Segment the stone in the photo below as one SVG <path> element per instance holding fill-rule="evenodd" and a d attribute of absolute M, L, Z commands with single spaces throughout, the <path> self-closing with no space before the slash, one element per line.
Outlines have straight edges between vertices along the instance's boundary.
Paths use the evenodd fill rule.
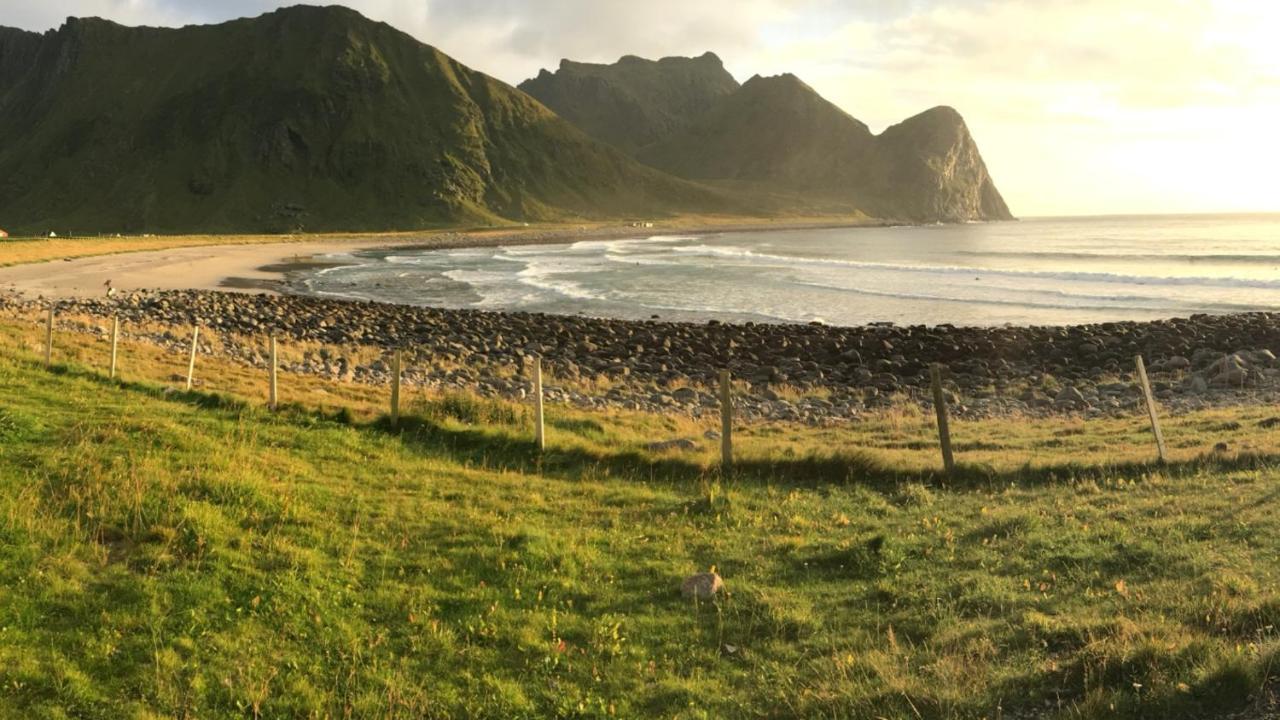
<path fill-rule="evenodd" d="M 1185 389 L 1190 393 L 1199 395 L 1208 392 L 1209 385 L 1205 378 L 1200 375 L 1190 375 L 1184 384 Z"/>
<path fill-rule="evenodd" d="M 725 588 L 722 578 L 717 573 L 711 572 L 709 573 L 700 573 L 689 576 L 681 583 L 681 592 L 683 596 L 703 600 L 712 600 Z"/>
<path fill-rule="evenodd" d="M 1059 391 L 1054 400 L 1054 405 L 1060 408 L 1071 409 L 1081 409 L 1089 407 L 1089 403 L 1079 389 L 1073 386 L 1066 386 Z"/>
<path fill-rule="evenodd" d="M 696 401 L 699 396 L 697 391 L 688 387 L 682 387 L 675 390 L 671 393 L 672 398 L 678 402 L 687 403 Z"/>
<path fill-rule="evenodd" d="M 573 406 L 628 409 L 708 419 L 716 417 L 715 386 L 718 370 L 726 366 L 754 389 L 736 396 L 738 416 L 746 423 L 773 420 L 823 424 L 849 420 L 900 401 L 928 407 L 928 366 L 938 362 L 948 366 L 948 391 L 968 402 L 952 406 L 963 419 L 1014 413 L 1084 413 L 1117 416 L 1141 405 L 1140 394 L 1131 378 L 1133 356 L 1141 352 L 1151 359 L 1153 391 L 1176 412 L 1256 400 L 1237 391 L 1258 388 L 1257 403 L 1280 399 L 1280 362 L 1268 348 L 1276 343 L 1275 314 L 1261 313 L 1071 327 L 900 327 L 889 324 L 861 327 L 721 323 L 696 325 L 565 316 L 552 318 L 514 313 L 460 311 L 289 295 L 255 295 L 189 291 L 136 292 L 110 301 L 98 298 L 59 301 L 59 312 L 83 317 L 71 332 L 103 333 L 101 320 L 118 314 L 127 327 L 146 327 L 136 339 L 177 355 L 187 350 L 191 318 L 204 318 L 220 339 L 214 354 L 258 368 L 265 367 L 265 333 L 276 333 L 286 350 L 305 353 L 282 362 L 282 370 L 356 383 L 386 383 L 386 347 L 411 348 L 405 379 L 414 385 L 447 390 L 459 386 L 510 400 L 524 399 L 530 388 L 527 357 L 542 355 L 547 376 L 564 381 L 563 391 L 548 391 Z M 0 290 L 0 308 L 19 314 L 42 308 L 48 303 Z M 1055 376 L 1062 391 L 1048 394 L 1036 389 Z M 795 402 L 779 397 L 778 386 L 798 389 Z M 576 370 L 584 383 L 601 385 L 583 388 L 570 376 Z M 457 361 L 467 372 L 448 372 Z"/>
<path fill-rule="evenodd" d="M 1248 366 L 1273 367 L 1276 363 L 1276 356 L 1269 350 L 1262 349 L 1258 350 L 1243 350 L 1237 351 L 1234 355 L 1239 358 Z"/>
<path fill-rule="evenodd" d="M 1210 385 L 1217 387 L 1243 387 L 1251 381 L 1251 375 L 1247 363 L 1241 356 L 1234 354 L 1223 357 L 1209 366 L 1204 372 L 1208 379 Z"/>

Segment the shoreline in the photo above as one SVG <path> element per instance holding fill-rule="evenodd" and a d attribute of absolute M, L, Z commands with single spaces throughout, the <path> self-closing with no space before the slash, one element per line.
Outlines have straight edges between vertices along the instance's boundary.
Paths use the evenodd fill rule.
<path fill-rule="evenodd" d="M 405 350 L 405 384 L 421 388 L 521 401 L 533 390 L 528 375 L 533 358 L 541 358 L 549 380 L 547 401 L 591 409 L 616 409 L 704 417 L 719 412 L 715 388 L 721 368 L 730 371 L 737 387 L 736 412 L 749 421 L 824 425 L 855 421 L 877 413 L 932 409 L 929 372 L 940 364 L 953 415 L 960 418 L 1076 416 L 1138 418 L 1146 412 L 1135 382 L 1134 357 L 1143 355 L 1161 412 L 1173 415 L 1221 407 L 1280 405 L 1280 313 L 1256 313 L 1060 327 L 844 326 L 615 320 L 580 316 L 447 309 L 265 293 L 171 290 L 122 293 L 113 298 L 71 298 L 52 303 L 0 291 L 0 312 L 25 322 L 43 323 L 43 309 L 55 306 L 60 328 L 104 338 L 110 318 L 119 317 L 127 335 L 180 355 L 188 351 L 192 324 L 201 326 L 202 352 L 260 369 L 266 365 L 266 336 L 274 335 L 302 359 L 282 369 L 344 383 L 384 385 L 390 380 L 389 351 Z"/>
<path fill-rule="evenodd" d="M 157 326 L 165 330 L 137 336 L 168 349 L 196 322 L 216 336 L 228 359 L 260 366 L 262 335 L 268 331 L 309 350 L 307 360 L 290 370 L 347 382 L 386 383 L 389 370 L 381 356 L 389 349 L 406 348 L 415 354 L 406 382 L 448 390 L 469 390 L 507 399 L 523 398 L 531 389 L 522 377 L 532 357 L 543 357 L 551 376 L 566 381 L 547 399 L 584 406 L 698 415 L 715 411 L 717 370 L 727 367 L 743 387 L 741 412 L 746 419 L 816 424 L 848 421 L 905 404 L 928 410 L 932 405 L 927 378 L 934 363 L 947 367 L 947 385 L 958 417 L 1077 415 L 1126 416 L 1142 409 L 1132 386 L 1135 354 L 1145 356 L 1159 403 L 1172 413 L 1236 404 L 1280 404 L 1280 315 L 1265 312 L 1058 326 L 905 326 L 883 323 L 849 326 L 791 323 L 680 322 L 428 307 L 342 299 L 289 292 L 289 278 L 303 270 L 345 265 L 324 255 L 374 249 L 441 249 L 558 243 L 651 235 L 780 229 L 783 224 L 702 226 L 547 228 L 388 237 L 332 237 L 292 242 L 201 246 L 97 256 L 0 268 L 0 309 L 21 318 L 54 304 L 65 321 L 78 316 L 82 332 L 99 333 L 99 320 L 119 315 L 128 327 Z M 866 227 L 862 224 L 805 223 L 787 228 Z"/>
<path fill-rule="evenodd" d="M 279 293 L 285 290 L 289 273 L 332 264 L 321 259 L 324 255 L 365 250 L 433 250 L 565 243 L 589 240 L 621 239 L 651 234 L 745 232 L 818 229 L 892 227 L 903 223 L 873 220 L 864 221 L 823 219 L 814 221 L 721 223 L 654 223 L 653 227 L 617 226 L 582 226 L 571 228 L 513 228 L 377 235 L 350 234 L 280 242 L 209 244 L 58 259 L 0 267 L 0 290 L 18 293 L 28 298 L 67 299 L 105 296 L 108 286 L 125 293 L 146 290 L 214 290 Z"/>

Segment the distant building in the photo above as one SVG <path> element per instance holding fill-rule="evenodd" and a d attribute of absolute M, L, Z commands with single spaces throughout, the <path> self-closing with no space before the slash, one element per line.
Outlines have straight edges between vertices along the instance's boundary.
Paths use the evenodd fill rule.
<path fill-rule="evenodd" d="M 9 234 L 4 230 L 0 228 L 0 238 L 8 238 Z"/>

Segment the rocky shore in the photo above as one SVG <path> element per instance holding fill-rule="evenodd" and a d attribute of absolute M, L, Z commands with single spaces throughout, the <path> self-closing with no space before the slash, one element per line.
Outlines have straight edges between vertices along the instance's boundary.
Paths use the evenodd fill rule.
<path fill-rule="evenodd" d="M 171 326 L 143 338 L 179 350 L 187 341 L 188 329 L 195 321 L 221 338 L 219 353 L 256 366 L 265 363 L 263 336 L 270 334 L 311 349 L 287 370 L 327 376 L 342 382 L 386 383 L 388 363 L 360 349 L 407 350 L 406 382 L 519 399 L 531 389 L 524 372 L 533 356 L 541 356 L 550 378 L 549 400 L 587 407 L 609 407 L 698 415 L 716 412 L 713 384 L 721 368 L 729 368 L 742 387 L 739 411 L 745 418 L 813 423 L 840 422 L 904 402 L 929 406 L 929 366 L 942 363 L 948 392 L 957 416 L 1079 414 L 1085 416 L 1132 413 L 1142 408 L 1133 377 L 1134 356 L 1143 354 L 1161 405 L 1173 412 L 1232 404 L 1280 401 L 1280 313 L 1258 313 L 1062 327 L 972 328 L 876 325 L 856 328 L 810 325 L 638 322 L 580 317 L 438 309 L 302 297 L 195 291 L 134 292 L 111 298 L 56 301 L 59 314 L 105 318 L 118 314 L 127 326 Z M 33 313 L 48 304 L 14 294 L 0 298 L 5 311 Z"/>

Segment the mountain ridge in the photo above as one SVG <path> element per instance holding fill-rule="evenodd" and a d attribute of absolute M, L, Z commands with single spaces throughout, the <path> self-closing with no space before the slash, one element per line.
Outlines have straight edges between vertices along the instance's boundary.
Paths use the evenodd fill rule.
<path fill-rule="evenodd" d="M 255 232 L 407 230 L 445 226 L 678 215 L 860 214 L 891 221 L 931 222 L 1011 218 L 962 119 L 942 112 L 898 124 L 879 136 L 791 74 L 736 81 L 716 54 L 648 60 L 631 54 L 610 65 L 561 61 L 559 69 L 511 87 L 390 26 L 343 7 L 302 5 L 217 24 L 173 28 L 129 27 L 98 18 L 73 18 L 44 34 L 0 26 L 0 137 L 17 139 L 0 144 L 0 224 L 19 232 Z"/>
<path fill-rule="evenodd" d="M 708 52 L 696 58 L 668 57 L 654 61 L 627 54 L 611 65 L 562 60 L 555 75 L 543 69 L 536 77 L 518 84 L 518 88 L 536 98 L 553 111 L 589 134 L 628 152 L 632 152 L 688 124 L 690 120 L 708 109 L 714 99 L 737 90 L 739 85 L 716 54 Z"/>
<path fill-rule="evenodd" d="M 615 137 L 598 129 L 598 122 L 582 123 L 579 128 L 627 151 L 646 164 L 687 179 L 765 192 L 782 192 L 820 202 L 825 200 L 876 217 L 918 222 L 954 222 L 1013 219 L 962 117 L 952 108 L 933 108 L 874 135 L 867 125 L 824 98 L 792 72 L 770 76 L 755 75 L 732 91 L 705 95 L 697 106 L 704 108 L 643 142 L 632 136 L 620 144 Z M 612 81 L 618 89 L 595 88 L 593 93 L 574 95 L 576 64 L 560 64 L 570 69 L 567 78 L 557 81 L 564 71 L 539 73 L 538 82 L 527 81 L 520 86 L 571 121 L 581 116 L 598 120 L 591 107 L 602 97 L 626 92 L 633 82 L 622 69 L 636 61 L 627 59 L 611 65 L 589 65 L 597 84 Z M 664 58 L 664 63 L 693 62 L 690 58 Z"/>
<path fill-rule="evenodd" d="M 207 232 L 410 229 L 455 224 L 663 215 L 675 212 L 738 212 L 742 207 L 723 193 L 663 174 L 582 133 L 530 97 L 389 26 L 342 7 L 297 6 L 226 23 L 175 28 L 134 28 L 99 19 L 75 19 L 42 35 L 9 29 L 0 33 L 0 135 L 23 139 L 0 147 L 0 218 L 12 229 L 103 228 L 114 231 Z"/>

